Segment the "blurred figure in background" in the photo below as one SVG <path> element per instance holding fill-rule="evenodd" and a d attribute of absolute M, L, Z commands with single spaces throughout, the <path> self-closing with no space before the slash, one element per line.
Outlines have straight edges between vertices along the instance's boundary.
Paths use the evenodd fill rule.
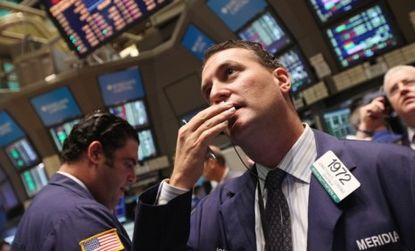
<path fill-rule="evenodd" d="M 386 102 L 387 102 L 386 98 L 382 96 L 373 98 L 369 103 L 365 102 L 365 98 L 363 98 L 362 105 L 357 106 L 352 113 L 350 120 L 351 124 L 355 127 L 356 131 L 356 136 L 352 139 L 365 140 L 370 140 L 375 142 L 390 143 L 396 143 L 401 144 L 402 135 L 394 133 L 391 128 L 386 119 L 389 113 Z"/>
<path fill-rule="evenodd" d="M 0 246 L 0 251 L 9 251 L 10 249 L 10 244 L 4 240 L 2 240 Z"/>

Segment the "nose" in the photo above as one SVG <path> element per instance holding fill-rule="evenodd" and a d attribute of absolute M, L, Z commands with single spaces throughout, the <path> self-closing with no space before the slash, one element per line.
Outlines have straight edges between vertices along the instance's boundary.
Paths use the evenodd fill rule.
<path fill-rule="evenodd" d="M 398 85 L 398 90 L 401 95 L 406 93 L 409 92 L 409 85 L 403 82 L 399 82 Z"/>
<path fill-rule="evenodd" d="M 210 104 L 217 104 L 228 100 L 231 94 L 231 91 L 222 84 L 220 83 L 214 83 L 212 85 L 210 94 L 209 99 Z"/>
<path fill-rule="evenodd" d="M 135 174 L 134 169 L 132 169 L 131 172 L 128 173 L 127 180 L 128 183 L 131 184 L 135 183 L 137 180 L 137 176 Z"/>

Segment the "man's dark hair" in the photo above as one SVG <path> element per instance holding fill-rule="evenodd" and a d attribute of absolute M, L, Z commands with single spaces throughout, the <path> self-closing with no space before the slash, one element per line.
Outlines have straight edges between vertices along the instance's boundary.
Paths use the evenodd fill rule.
<path fill-rule="evenodd" d="M 241 48 L 249 50 L 253 52 L 257 56 L 260 63 L 264 66 L 272 70 L 279 67 L 283 67 L 281 63 L 275 58 L 273 54 L 264 49 L 262 45 L 259 43 L 241 40 L 227 40 L 227 41 L 214 45 L 207 49 L 204 56 L 204 59 L 202 68 L 204 68 L 206 61 L 214 54 L 220 51 L 233 48 Z"/>
<path fill-rule="evenodd" d="M 105 157 L 111 162 L 112 162 L 113 153 L 115 150 L 123 147 L 128 139 L 132 139 L 139 143 L 137 133 L 133 127 L 126 121 L 108 112 L 96 111 L 86 116 L 77 124 L 73 128 L 68 137 L 64 142 L 61 157 L 64 162 L 70 162 L 78 160 L 84 152 L 93 141 L 99 141 L 102 145 Z"/>

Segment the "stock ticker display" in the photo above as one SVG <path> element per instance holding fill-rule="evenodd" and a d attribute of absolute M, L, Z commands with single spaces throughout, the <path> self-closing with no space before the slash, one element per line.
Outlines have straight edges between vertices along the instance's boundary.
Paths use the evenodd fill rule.
<path fill-rule="evenodd" d="M 309 0 L 311 5 L 318 17 L 321 22 L 324 23 L 341 15 L 348 12 L 354 8 L 354 7 L 364 1 L 360 0 Z"/>
<path fill-rule="evenodd" d="M 142 21 L 150 15 L 171 1 L 171 0 L 82 0 L 42 0 L 49 14 L 71 48 L 82 58 L 117 35 L 134 24 Z"/>
<path fill-rule="evenodd" d="M 398 45 L 399 41 L 391 24 L 386 17 L 383 10 L 379 5 L 376 5 L 333 26 L 326 31 L 330 42 L 339 60 L 342 67 L 347 67 L 357 63 L 361 62 L 378 54 L 381 52 L 394 47 Z"/>

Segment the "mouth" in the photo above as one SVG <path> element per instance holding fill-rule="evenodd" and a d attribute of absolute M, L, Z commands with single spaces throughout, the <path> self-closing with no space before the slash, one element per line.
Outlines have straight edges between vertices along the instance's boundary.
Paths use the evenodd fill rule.
<path fill-rule="evenodd" d="M 410 104 L 415 102 L 415 97 L 405 97 L 402 102 L 404 105 Z"/>

